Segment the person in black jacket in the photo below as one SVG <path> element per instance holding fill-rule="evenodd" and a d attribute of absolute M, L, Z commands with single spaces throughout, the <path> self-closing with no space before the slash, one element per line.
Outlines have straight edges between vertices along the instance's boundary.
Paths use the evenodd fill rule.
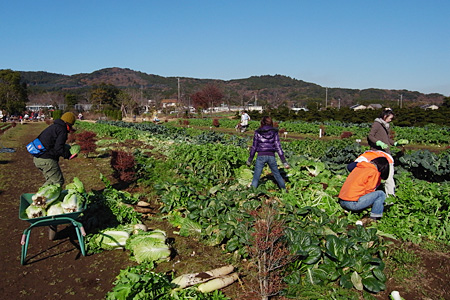
<path fill-rule="evenodd" d="M 271 118 L 265 115 L 261 120 L 261 126 L 255 132 L 252 146 L 250 150 L 250 156 L 247 163 L 249 167 L 257 151 L 258 154 L 255 165 L 254 176 L 251 185 L 256 188 L 258 185 L 261 174 L 266 163 L 268 164 L 280 188 L 286 190 L 285 182 L 280 174 L 275 157 L 275 152 L 278 154 L 285 168 L 290 168 L 285 158 L 283 150 L 282 150 L 278 133 L 278 129 L 273 127 L 273 122 Z"/>
<path fill-rule="evenodd" d="M 70 147 L 66 147 L 66 142 L 69 132 L 74 130 L 72 127 L 76 120 L 76 116 L 70 112 L 65 112 L 60 119 L 54 120 L 53 124 L 48 127 L 44 130 L 41 133 L 38 137 L 41 142 L 47 150 L 43 153 L 33 159 L 35 165 L 43 174 L 46 181 L 44 185 L 53 184 L 59 184 L 62 186 L 64 183 L 64 178 L 59 165 L 59 158 L 70 159 L 75 157 L 76 155 L 71 156 Z"/>

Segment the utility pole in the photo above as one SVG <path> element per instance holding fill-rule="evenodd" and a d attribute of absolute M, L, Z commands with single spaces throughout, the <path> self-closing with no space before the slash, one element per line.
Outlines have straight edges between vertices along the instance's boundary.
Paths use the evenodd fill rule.
<path fill-rule="evenodd" d="M 177 99 L 180 105 L 181 100 L 180 102 L 181 98 L 180 100 L 180 78 L 177 78 L 178 82 L 178 99 Z"/>
<path fill-rule="evenodd" d="M 327 103 L 328 93 L 328 89 L 326 86 L 326 97 L 325 110 L 327 107 Z"/>
<path fill-rule="evenodd" d="M 400 108 L 402 108 L 402 100 L 403 96 L 401 93 L 400 98 Z"/>

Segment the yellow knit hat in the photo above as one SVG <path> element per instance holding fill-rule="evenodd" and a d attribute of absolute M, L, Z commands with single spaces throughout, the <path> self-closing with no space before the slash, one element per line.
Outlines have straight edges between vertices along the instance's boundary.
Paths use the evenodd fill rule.
<path fill-rule="evenodd" d="M 65 113 L 61 116 L 61 120 L 62 120 L 67 123 L 71 125 L 73 125 L 74 124 L 76 120 L 76 116 L 71 112 L 67 112 Z"/>

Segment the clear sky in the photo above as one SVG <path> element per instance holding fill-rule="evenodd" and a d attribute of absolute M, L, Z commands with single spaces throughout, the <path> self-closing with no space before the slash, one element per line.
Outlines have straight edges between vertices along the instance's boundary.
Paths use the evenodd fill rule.
<path fill-rule="evenodd" d="M 0 69 L 10 69 L 18 71 L 43 71 L 69 75 L 92 72 L 106 67 L 121 67 L 156 75 L 231 80 L 254 76 L 279 74 L 329 87 L 360 89 L 371 88 L 404 89 L 426 93 L 440 93 L 450 97 L 450 1 L 446 0 L 327 0 L 275 0 L 177 0 L 120 0 L 24 0 L 18 1 L 0 0 Z"/>

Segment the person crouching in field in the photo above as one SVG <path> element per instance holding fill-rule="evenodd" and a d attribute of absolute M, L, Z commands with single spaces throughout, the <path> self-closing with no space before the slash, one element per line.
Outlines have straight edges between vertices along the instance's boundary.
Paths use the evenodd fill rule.
<path fill-rule="evenodd" d="M 389 175 L 389 161 L 384 157 L 379 157 L 367 162 L 363 161 L 358 163 L 348 176 L 341 189 L 339 195 L 339 204 L 346 210 L 358 212 L 363 210 L 366 208 L 371 207 L 370 219 L 377 220 L 382 217 L 384 209 L 384 202 L 386 198 L 385 192 L 377 189 L 381 182 L 381 179 L 386 180 Z"/>

